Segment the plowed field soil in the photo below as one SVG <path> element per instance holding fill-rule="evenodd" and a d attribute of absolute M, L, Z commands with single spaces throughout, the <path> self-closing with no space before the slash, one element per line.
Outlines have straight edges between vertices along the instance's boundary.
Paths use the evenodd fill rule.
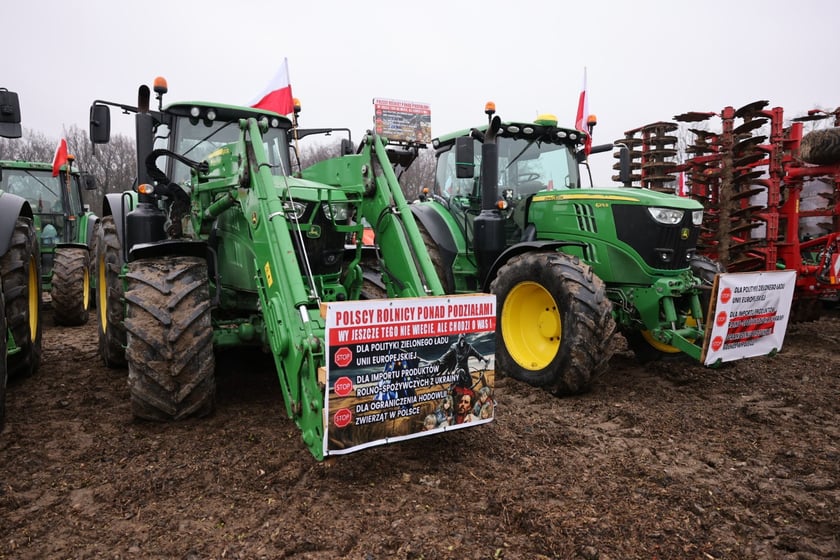
<path fill-rule="evenodd" d="M 6 428 L 0 436 L 0 558 L 43 559 L 497 559 L 840 559 L 840 313 L 831 309 L 817 322 L 790 324 L 783 349 L 778 356 L 735 361 L 714 370 L 687 363 L 638 364 L 622 343 L 608 370 L 586 395 L 562 399 L 507 378 L 496 378 L 496 420 L 485 425 L 368 449 L 322 462 L 315 461 L 301 441 L 298 429 L 286 416 L 272 361 L 261 355 L 229 353 L 217 356 L 218 405 L 213 416 L 170 425 L 132 421 L 125 371 L 105 368 L 97 353 L 96 320 L 77 328 L 56 327 L 47 307 L 43 364 L 33 376 L 10 381 Z"/>

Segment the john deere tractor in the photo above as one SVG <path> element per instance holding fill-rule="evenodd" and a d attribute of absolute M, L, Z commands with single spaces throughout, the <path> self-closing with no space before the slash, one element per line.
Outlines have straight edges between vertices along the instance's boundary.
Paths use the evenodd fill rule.
<path fill-rule="evenodd" d="M 325 322 L 321 304 L 360 299 L 362 285 L 361 250 L 346 252 L 348 238 L 361 238 L 363 220 L 377 224 L 377 236 L 388 248 L 384 258 L 392 274 L 388 289 L 389 297 L 443 295 L 443 291 L 392 170 L 383 138 L 368 134 L 357 153 L 348 138 L 341 156 L 292 174 L 290 148 L 293 138 L 307 135 L 287 118 L 265 110 L 203 102 L 176 103 L 163 107 L 166 82 L 159 78 L 154 85 L 158 107 L 150 107 L 151 90 L 140 86 L 137 107 L 97 100 L 91 108 L 91 139 L 95 144 L 109 141 L 110 105 L 135 115 L 138 181 L 134 191 L 106 195 L 96 246 L 97 293 L 100 355 L 109 367 L 127 366 L 133 416 L 151 420 L 172 420 L 208 414 L 214 407 L 215 377 L 214 350 L 248 347 L 264 349 L 273 355 L 287 411 L 301 429 L 304 441 L 314 456 L 321 460 L 325 424 L 323 383 L 318 372 L 326 365 Z"/>
<path fill-rule="evenodd" d="M 532 122 L 502 122 L 488 106 L 488 124 L 442 136 L 433 140 L 436 155 L 435 189 L 412 207 L 446 293 L 491 292 L 497 295 L 497 330 L 496 357 L 500 372 L 561 395 L 586 391 L 613 354 L 613 335 L 617 330 L 624 334 L 637 355 L 644 360 L 679 355 L 700 359 L 703 341 L 704 298 L 716 269 L 708 262 L 696 259 L 695 249 L 704 210 L 699 202 L 638 188 L 584 188 L 580 168 L 586 164 L 584 132 L 557 126 L 557 118 L 547 114 Z M 629 175 L 629 158 L 622 157 L 622 175 Z M 592 147 L 592 153 L 614 149 L 612 145 Z"/>
<path fill-rule="evenodd" d="M 26 376 L 36 371 L 40 363 L 41 353 L 41 303 L 40 256 L 33 210 L 26 199 L 5 191 L 5 177 L 0 184 L 0 278 L 2 285 L 0 292 L 0 333 L 4 336 L 0 348 L 0 430 L 5 419 L 5 397 L 8 376 Z M 21 135 L 20 103 L 16 93 L 0 87 L 0 136 L 18 139 Z"/>
<path fill-rule="evenodd" d="M 33 209 L 36 230 L 40 242 L 42 290 L 50 294 L 55 324 L 70 326 L 81 325 L 87 322 L 92 301 L 91 266 L 93 234 L 97 218 L 84 203 L 82 196 L 83 189 L 89 190 L 96 189 L 92 174 L 80 173 L 70 155 L 66 164 L 59 166 L 58 174 L 54 176 L 53 165 L 48 163 L 20 161 L 0 161 L 0 188 L 25 198 Z"/>

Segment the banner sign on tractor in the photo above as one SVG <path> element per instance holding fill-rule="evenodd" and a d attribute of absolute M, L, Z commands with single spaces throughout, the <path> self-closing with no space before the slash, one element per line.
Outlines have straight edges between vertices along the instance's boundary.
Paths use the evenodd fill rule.
<path fill-rule="evenodd" d="M 796 280 L 796 271 L 766 271 L 749 273 L 728 273 L 718 275 L 714 290 L 715 304 L 709 318 L 703 361 L 705 365 L 745 358 L 771 354 L 781 349 L 789 317 Z"/>
<path fill-rule="evenodd" d="M 328 303 L 326 316 L 328 352 L 325 398 L 325 430 L 323 444 L 324 456 L 343 454 L 377 445 L 491 422 L 495 417 L 494 370 L 496 315 L 496 299 L 494 295 L 479 295 L 352 301 Z"/>
<path fill-rule="evenodd" d="M 431 113 L 429 104 L 406 101 L 374 98 L 373 102 L 374 106 L 374 127 L 377 134 L 384 136 L 391 140 L 395 140 L 427 144 L 431 142 Z"/>

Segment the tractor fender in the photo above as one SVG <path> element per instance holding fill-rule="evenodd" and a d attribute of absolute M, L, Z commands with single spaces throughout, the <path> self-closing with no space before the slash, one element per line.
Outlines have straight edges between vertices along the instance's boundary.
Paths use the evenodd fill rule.
<path fill-rule="evenodd" d="M 128 263 L 143 258 L 153 258 L 172 255 L 187 256 L 202 258 L 212 261 L 212 257 L 209 253 L 209 246 L 205 241 L 179 240 L 164 240 L 151 243 L 143 243 L 135 244 L 129 252 Z"/>
<path fill-rule="evenodd" d="M 431 237 L 433 241 L 437 244 L 441 259 L 448 276 L 448 285 L 454 285 L 454 277 L 452 273 L 452 265 L 457 255 L 458 251 L 453 235 L 442 215 L 430 206 L 419 204 L 411 204 L 410 208 L 414 216 L 422 225 Z"/>
<path fill-rule="evenodd" d="M 129 212 L 136 206 L 136 193 L 130 192 L 124 193 L 110 193 L 106 194 L 103 200 L 102 210 L 103 216 L 113 216 L 115 226 L 118 239 L 121 247 L 124 246 L 124 238 L 125 216 Z"/>
<path fill-rule="evenodd" d="M 0 191 L 0 255 L 4 255 L 9 249 L 16 222 L 18 217 L 23 216 L 32 219 L 33 215 L 30 205 L 24 198 L 13 194 Z"/>
<path fill-rule="evenodd" d="M 86 240 L 86 245 L 89 250 L 93 250 L 93 244 L 95 236 L 95 229 L 96 225 L 99 221 L 98 217 L 91 213 L 88 216 L 86 223 L 86 229 L 87 233 Z"/>
<path fill-rule="evenodd" d="M 513 257 L 527 252 L 548 251 L 555 251 L 563 247 L 572 246 L 585 247 L 584 243 L 576 241 L 548 240 L 550 241 L 527 241 L 516 244 L 508 248 L 494 261 L 482 286 L 482 291 L 486 293 L 490 293 L 490 284 L 494 280 L 499 269 L 509 260 Z"/>

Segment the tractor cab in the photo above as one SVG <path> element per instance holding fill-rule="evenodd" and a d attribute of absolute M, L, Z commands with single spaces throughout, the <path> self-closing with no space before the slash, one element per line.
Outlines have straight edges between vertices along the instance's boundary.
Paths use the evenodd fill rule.
<path fill-rule="evenodd" d="M 505 218 L 505 230 L 509 245 L 520 241 L 527 225 L 527 210 L 531 199 L 537 192 L 581 188 L 581 180 L 576 153 L 587 137 L 577 130 L 558 127 L 556 116 L 542 114 L 534 123 L 504 122 L 495 137 L 498 150 L 498 173 L 494 206 L 500 210 Z M 446 202 L 455 216 L 464 223 L 471 224 L 482 208 L 482 180 L 480 176 L 482 153 L 481 148 L 488 126 L 448 134 L 434 140 L 436 155 L 435 194 Z"/>

